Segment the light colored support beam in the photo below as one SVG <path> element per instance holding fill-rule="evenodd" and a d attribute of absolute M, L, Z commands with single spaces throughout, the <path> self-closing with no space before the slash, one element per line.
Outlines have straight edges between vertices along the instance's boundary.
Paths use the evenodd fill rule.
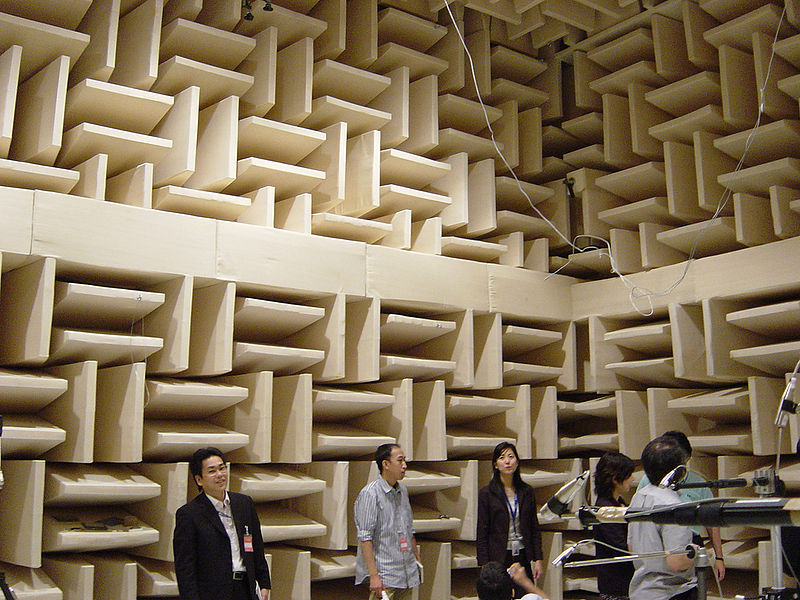
<path fill-rule="evenodd" d="M 142 319 L 141 326 L 144 331 L 153 332 L 165 342 L 162 349 L 149 357 L 147 363 L 148 375 L 170 375 L 178 373 L 189 367 L 190 332 L 193 277 L 183 276 L 153 286 L 148 290 L 164 294 L 164 303 Z"/>
<path fill-rule="evenodd" d="M 2 288 L 3 292 L 0 296 L 0 362 L 5 365 L 26 366 L 40 366 L 46 361 L 49 354 L 53 309 L 53 298 L 55 282 L 55 260 L 51 258 L 43 258 L 5 273 L 2 277 Z"/>
<path fill-rule="evenodd" d="M 160 486 L 162 492 L 157 496 L 147 500 L 128 505 L 129 511 L 159 531 L 173 531 L 175 526 L 175 514 L 178 508 L 196 495 L 197 488 L 189 472 L 188 462 L 176 462 L 174 463 L 139 463 L 133 467 L 138 473 Z M 129 550 L 132 554 L 162 561 L 174 561 L 171 536 L 160 535 L 157 542 Z"/>
<path fill-rule="evenodd" d="M 149 209 L 153 207 L 152 201 L 153 185 L 153 163 L 144 163 L 105 180 L 105 193 L 107 201 Z"/>
<path fill-rule="evenodd" d="M 575 102 L 577 107 L 589 110 L 602 110 L 602 104 L 601 95 L 590 87 L 591 82 L 601 78 L 609 74 L 609 71 L 594 62 L 584 53 L 580 51 L 576 51 L 573 55 L 573 71 L 575 94 Z"/>
<path fill-rule="evenodd" d="M 700 206 L 698 200 L 698 181 L 696 174 L 695 155 L 692 147 L 678 142 L 669 141 L 664 143 L 664 163 L 668 203 L 670 214 L 681 221 L 698 221 L 709 216 Z"/>
<path fill-rule="evenodd" d="M 339 60 L 354 67 L 367 68 L 377 59 L 378 31 L 377 5 L 369 0 L 351 0 L 348 4 L 346 14 L 347 18 L 345 50 L 339 56 Z"/>
<path fill-rule="evenodd" d="M 22 46 L 12 45 L 0 55 L 0 76 L 2 76 L 3 87 L 0 93 L 0 158 L 7 158 L 10 146 L 15 114 L 21 60 Z"/>
<path fill-rule="evenodd" d="M 39 415 L 66 431 L 67 436 L 65 441 L 42 456 L 48 460 L 66 462 L 89 463 L 93 461 L 94 430 L 96 395 L 97 363 L 93 361 L 49 368 L 46 372 L 69 381 L 67 391 L 39 412 Z"/>
<path fill-rule="evenodd" d="M 719 47 L 720 65 L 720 81 L 722 96 L 723 115 L 726 121 L 740 129 L 750 127 L 754 124 L 758 114 L 759 99 L 756 84 L 754 59 L 750 53 L 728 45 L 723 45 Z"/>
<path fill-rule="evenodd" d="M 233 309 L 235 293 L 235 284 L 231 282 L 222 282 L 198 288 L 193 291 L 188 370 L 183 372 L 188 375 L 218 375 L 230 371 L 232 367 L 233 321 Z"/>
<path fill-rule="evenodd" d="M 747 246 L 752 246 L 777 240 L 774 231 L 771 218 L 765 218 L 765 214 L 770 216 L 770 198 L 741 193 L 734 193 L 732 199 L 737 241 Z"/>
<path fill-rule="evenodd" d="M 345 185 L 345 201 L 336 208 L 335 212 L 353 216 L 360 216 L 380 206 L 379 192 L 380 178 L 380 134 L 376 130 L 348 139 L 347 144 L 346 174 Z"/>
<path fill-rule="evenodd" d="M 104 154 L 98 154 L 75 166 L 75 170 L 81 175 L 77 185 L 71 190 L 73 194 L 82 196 L 98 200 L 105 200 L 107 161 L 108 157 Z"/>
<path fill-rule="evenodd" d="M 272 436 L 273 378 L 272 372 L 260 372 L 234 376 L 225 377 L 214 380 L 233 386 L 241 386 L 247 389 L 248 394 L 246 399 L 211 416 L 209 421 L 225 428 L 247 434 L 249 438 L 248 444 L 229 453 L 226 458 L 235 462 L 258 463 L 271 463 Z"/>
<path fill-rule="evenodd" d="M 424 154 L 433 148 L 438 144 L 438 137 L 439 129 L 438 125 L 437 76 L 430 75 L 409 83 L 408 90 L 408 139 L 397 145 L 398 149 L 417 154 Z"/>
<path fill-rule="evenodd" d="M 391 115 L 391 120 L 380 128 L 382 148 L 394 148 L 409 138 L 409 131 L 410 107 L 409 100 L 410 88 L 408 67 L 401 66 L 385 74 L 391 81 L 389 87 L 369 102 L 368 106 L 387 113 Z"/>
<path fill-rule="evenodd" d="M 196 167 L 200 97 L 200 89 L 196 86 L 190 86 L 174 96 L 173 106 L 167 114 L 153 130 L 154 135 L 172 140 L 172 146 L 165 156 L 154 165 L 153 185 L 159 187 L 166 185 L 183 185 L 189 177 L 193 174 Z"/>
<path fill-rule="evenodd" d="M 753 32 L 753 53 L 755 68 L 756 87 L 759 92 L 759 101 L 764 103 L 764 113 L 775 119 L 792 118 L 797 115 L 795 102 L 778 88 L 778 81 L 795 74 L 795 68 L 778 54 L 778 43 L 775 44 L 776 56 L 772 51 L 774 37 L 761 32 Z M 761 95 L 762 89 L 764 90 L 762 100 Z"/>
<path fill-rule="evenodd" d="M 194 173 L 186 180 L 185 185 L 195 189 L 214 192 L 222 192 L 237 176 L 236 168 L 239 100 L 237 96 L 232 95 L 200 111 L 198 119 L 198 140 L 195 169 Z"/>
<path fill-rule="evenodd" d="M 294 125 L 298 125 L 310 115 L 312 110 L 313 50 L 313 40 L 307 37 L 299 40 L 277 52 L 275 103 L 267 113 L 271 119 Z"/>
<path fill-rule="evenodd" d="M 273 398 L 279 398 L 280 402 L 273 402 L 272 424 L 273 429 L 271 457 L 273 462 L 286 463 L 306 463 L 312 460 L 312 380 L 310 374 L 303 374 L 273 378 Z"/>
<path fill-rule="evenodd" d="M 97 383 L 94 442 L 94 460 L 101 462 L 122 463 L 134 463 L 142 461 L 142 444 L 145 392 L 145 363 L 133 364 L 99 369 L 97 373 Z"/>
<path fill-rule="evenodd" d="M 14 117 L 14 134 L 9 150 L 9 155 L 12 159 L 31 162 L 51 166 L 55 164 L 56 158 L 61 148 L 68 74 L 69 70 L 69 57 L 60 56 L 19 85 L 18 100 Z"/>
<path fill-rule="evenodd" d="M 685 35 L 685 25 L 679 21 L 660 14 L 653 14 L 651 21 L 656 68 L 657 73 L 668 80 L 672 81 L 686 77 L 694 73 L 698 68 L 690 62 L 687 50 L 687 41 Z"/>
<path fill-rule="evenodd" d="M 695 131 L 693 135 L 695 168 L 697 181 L 698 203 L 703 210 L 716 213 L 722 201 L 729 193 L 718 181 L 718 176 L 733 171 L 737 162 L 718 150 L 716 140 L 721 138 L 712 133 L 704 131 Z M 719 214 L 725 216 L 733 215 L 733 208 L 729 203 Z"/>
<path fill-rule="evenodd" d="M 43 499 L 45 476 L 45 460 L 25 461 L 5 460 L 3 464 L 5 483 L 3 491 L 3 504 L 5 508 L 0 515 L 0 560 L 21 566 L 36 568 L 42 566 L 42 529 Z"/>
<path fill-rule="evenodd" d="M 278 30 L 274 27 L 269 27 L 253 36 L 256 45 L 253 50 L 237 68 L 241 72 L 254 78 L 252 87 L 240 96 L 240 117 L 254 116 L 263 117 L 274 106 L 276 97 L 277 47 Z"/>
<path fill-rule="evenodd" d="M 631 150 L 636 154 L 649 160 L 663 160 L 663 147 L 661 142 L 652 137 L 649 133 L 651 127 L 669 120 L 668 114 L 646 101 L 646 94 L 653 88 L 637 82 L 628 85 L 629 114 L 631 129 Z"/>
<path fill-rule="evenodd" d="M 124 15 L 119 22 L 116 64 L 109 81 L 123 85 L 146 90 L 150 89 L 158 77 L 159 65 L 158 57 L 164 0 L 147 0 Z"/>
<path fill-rule="evenodd" d="M 102 0 L 98 2 L 93 2 L 78 26 L 77 30 L 90 36 L 90 41 L 88 47 L 76 62 L 71 70 L 70 77 L 71 84 L 77 83 L 84 79 L 89 78 L 107 82 L 115 67 L 120 17 L 120 0 Z"/>

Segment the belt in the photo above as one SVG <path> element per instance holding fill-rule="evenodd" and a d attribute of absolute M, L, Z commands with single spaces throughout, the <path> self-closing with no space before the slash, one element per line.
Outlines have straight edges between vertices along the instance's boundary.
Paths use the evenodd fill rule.
<path fill-rule="evenodd" d="M 246 579 L 246 575 L 247 575 L 246 571 L 237 571 L 233 572 L 233 580 L 242 580 Z"/>

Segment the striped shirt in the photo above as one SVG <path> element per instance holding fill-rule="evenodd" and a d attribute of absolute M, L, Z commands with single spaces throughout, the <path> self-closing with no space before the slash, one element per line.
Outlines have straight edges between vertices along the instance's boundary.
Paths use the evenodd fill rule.
<path fill-rule="evenodd" d="M 419 571 L 411 544 L 414 533 L 412 514 L 407 489 L 398 481 L 395 487 L 390 486 L 383 477 L 379 477 L 374 481 L 368 484 L 361 490 L 354 504 L 354 519 L 359 542 L 372 541 L 377 570 L 386 588 L 405 589 L 420 585 Z M 360 542 L 358 544 L 354 583 L 359 584 L 369 577 Z M 401 549 L 401 539 L 405 539 L 406 550 Z"/>

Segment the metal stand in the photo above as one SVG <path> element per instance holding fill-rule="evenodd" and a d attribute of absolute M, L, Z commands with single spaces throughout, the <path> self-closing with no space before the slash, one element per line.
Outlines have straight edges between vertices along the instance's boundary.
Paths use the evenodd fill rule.
<path fill-rule="evenodd" d="M 5 600 L 16 600 L 16 596 L 7 583 L 5 577 L 5 573 L 0 572 L 0 588 L 2 591 Z"/>

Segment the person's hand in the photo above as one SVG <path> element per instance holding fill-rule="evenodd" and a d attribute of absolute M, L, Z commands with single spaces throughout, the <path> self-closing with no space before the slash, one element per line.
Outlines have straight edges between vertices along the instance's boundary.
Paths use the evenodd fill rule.
<path fill-rule="evenodd" d="M 726 570 L 724 562 L 722 559 L 716 559 L 713 566 L 717 580 L 722 581 L 725 576 Z"/>
<path fill-rule="evenodd" d="M 376 573 L 376 574 L 370 576 L 370 583 L 369 587 L 370 591 L 375 593 L 379 597 L 384 588 L 380 575 Z"/>
<path fill-rule="evenodd" d="M 516 562 L 508 568 L 508 573 L 511 578 L 515 583 L 519 583 L 521 579 L 527 578 L 524 568 L 520 563 Z"/>
<path fill-rule="evenodd" d="M 260 589 L 260 594 L 261 600 L 269 600 L 270 589 L 262 589 L 264 588 Z"/>
<path fill-rule="evenodd" d="M 543 562 L 541 559 L 534 562 L 532 571 L 534 579 L 537 580 L 541 578 L 544 572 Z"/>

